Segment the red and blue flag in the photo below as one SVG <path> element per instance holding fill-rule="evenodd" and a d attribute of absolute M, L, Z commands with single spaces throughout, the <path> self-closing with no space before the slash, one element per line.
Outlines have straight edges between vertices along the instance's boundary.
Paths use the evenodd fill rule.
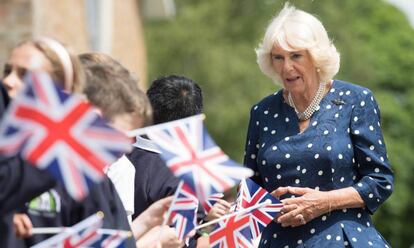
<path fill-rule="evenodd" d="M 249 213 L 244 213 L 246 214 L 232 216 L 220 222 L 216 225 L 214 230 L 210 233 L 209 237 L 210 241 L 210 247 L 215 248 L 253 248 L 252 234 L 250 226 L 251 223 L 250 218 L 251 218 Z"/>
<path fill-rule="evenodd" d="M 265 206 L 254 210 L 250 212 L 251 220 L 251 224 L 253 239 L 257 238 L 261 233 L 266 226 L 272 221 L 281 210 L 283 208 L 283 204 L 277 199 L 270 194 L 264 189 L 263 189 L 249 178 L 241 181 L 238 192 L 237 205 L 237 211 L 249 208 L 256 205 L 263 203 L 270 200 L 272 202 Z"/>
<path fill-rule="evenodd" d="M 173 201 L 172 205 L 170 206 L 171 210 L 170 218 L 174 229 L 175 229 L 177 236 L 180 240 L 184 240 L 190 232 L 194 229 L 196 225 L 196 221 L 198 205 L 198 200 L 192 193 L 190 188 L 183 183 L 181 183 L 177 190 L 176 197 Z"/>
<path fill-rule="evenodd" d="M 0 153 L 11 156 L 19 153 L 22 157 L 41 169 L 47 169 L 60 181 L 64 184 L 70 195 L 75 199 L 79 200 L 86 196 L 91 186 L 101 180 L 104 175 L 103 169 L 115 160 L 122 154 L 130 150 L 130 140 L 123 134 L 110 127 L 103 118 L 99 116 L 93 107 L 78 96 L 65 93 L 54 83 L 47 73 L 29 73 L 25 79 L 26 87 L 11 103 L 6 114 L 3 118 L 0 127 Z"/>
<path fill-rule="evenodd" d="M 176 176 L 180 178 L 186 183 L 201 202 L 204 202 L 211 194 L 223 192 L 230 188 L 244 178 L 251 176 L 253 173 L 250 169 L 243 167 L 229 158 L 215 143 L 203 125 L 202 114 L 146 128 L 140 133 L 145 133 L 159 148 L 161 152 L 161 157 L 165 160 L 167 165 Z"/>
<path fill-rule="evenodd" d="M 103 229 L 99 229 L 98 232 L 101 236 L 99 240 L 94 243 L 90 245 L 90 247 L 99 248 L 122 248 L 126 247 L 125 240 L 132 237 L 132 234 L 128 231 L 121 230 Z"/>
<path fill-rule="evenodd" d="M 222 198 L 223 198 L 224 194 L 222 193 L 215 193 L 215 194 L 208 196 L 207 200 L 205 201 L 204 201 L 203 205 L 205 212 L 205 214 L 208 214 L 214 205 L 215 204 Z"/>
<path fill-rule="evenodd" d="M 47 248 L 51 247 L 60 248 L 69 248 L 90 247 L 99 240 L 102 236 L 98 233 L 98 229 L 102 226 L 103 222 L 102 215 L 100 214 L 94 214 L 73 226 L 56 235 L 31 247 L 34 248 Z"/>

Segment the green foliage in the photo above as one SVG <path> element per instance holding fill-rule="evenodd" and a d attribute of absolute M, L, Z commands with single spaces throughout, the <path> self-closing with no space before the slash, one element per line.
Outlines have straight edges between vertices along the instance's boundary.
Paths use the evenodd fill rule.
<path fill-rule="evenodd" d="M 284 4 L 280 1 L 272 0 L 241 0 L 237 1 L 223 0 L 176 0 L 177 17 L 168 21 L 146 22 L 145 27 L 148 50 L 150 79 L 169 74 L 179 74 L 187 76 L 197 81 L 204 91 L 206 120 L 209 131 L 220 146 L 235 160 L 242 161 L 245 139 L 250 107 L 264 97 L 280 89 L 261 73 L 257 65 L 254 49 L 259 43 L 270 20 Z M 376 225 L 380 231 L 394 247 L 408 247 L 414 243 L 412 232 L 414 224 L 410 215 L 414 206 L 411 190 L 414 186 L 414 123 L 414 31 L 406 19 L 398 10 L 382 1 L 374 0 L 300 0 L 290 2 L 300 8 L 317 15 L 324 24 L 341 55 L 341 69 L 336 78 L 357 83 L 372 89 L 381 107 L 382 124 L 389 155 L 395 174 L 395 190 L 392 196 L 375 215 Z"/>

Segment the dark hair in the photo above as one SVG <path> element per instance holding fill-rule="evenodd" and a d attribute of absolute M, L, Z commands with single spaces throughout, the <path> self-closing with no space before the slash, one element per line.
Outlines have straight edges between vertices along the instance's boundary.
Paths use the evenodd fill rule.
<path fill-rule="evenodd" d="M 153 81 L 151 87 L 148 89 L 147 94 L 153 109 L 153 120 L 155 124 L 171 121 L 202 113 L 203 107 L 203 100 L 201 88 L 197 84 L 196 82 L 183 76 L 170 75 L 170 76 L 161 77 Z"/>
<path fill-rule="evenodd" d="M 8 105 L 9 101 L 10 100 L 8 95 L 7 92 L 3 86 L 1 80 L 0 82 L 0 121 L 2 118 L 2 116 L 4 112 Z"/>
<path fill-rule="evenodd" d="M 152 113 L 150 104 L 148 99 L 144 92 L 139 89 L 135 80 L 123 67 L 115 66 L 110 66 L 103 64 L 96 64 L 94 65 L 85 66 L 86 84 L 84 92 L 90 102 L 97 107 L 101 109 L 104 117 L 112 122 L 115 116 L 123 114 L 135 114 L 142 118 L 145 126 L 152 123 Z"/>

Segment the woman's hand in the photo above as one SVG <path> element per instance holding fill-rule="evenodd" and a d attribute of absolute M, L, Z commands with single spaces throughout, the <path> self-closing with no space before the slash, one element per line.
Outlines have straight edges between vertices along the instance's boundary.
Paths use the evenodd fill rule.
<path fill-rule="evenodd" d="M 278 198 L 283 195 L 289 193 L 298 196 L 294 198 L 287 198 L 280 201 L 284 204 L 284 206 L 281 211 L 281 215 L 277 216 L 277 222 L 281 224 L 284 227 L 289 226 L 293 227 L 303 225 L 323 214 L 337 209 L 352 208 L 361 208 L 365 207 L 365 204 L 358 192 L 352 187 L 343 188 L 329 191 L 320 191 L 308 188 L 292 187 L 280 187 L 271 193 L 274 196 Z"/>
<path fill-rule="evenodd" d="M 205 218 L 206 221 L 210 221 L 221 217 L 226 214 L 229 213 L 230 207 L 231 209 L 231 204 L 226 201 L 222 199 L 219 199 L 213 206 Z"/>
<path fill-rule="evenodd" d="M 277 222 L 281 224 L 284 227 L 290 226 L 293 227 L 304 225 L 310 221 L 323 214 L 331 211 L 332 205 L 331 206 L 330 192 L 314 190 L 309 188 L 291 187 L 280 187 L 270 194 L 278 198 L 283 195 L 288 193 L 297 196 L 294 198 L 288 198 L 281 200 L 284 206 L 281 211 L 281 215 L 277 216 Z"/>

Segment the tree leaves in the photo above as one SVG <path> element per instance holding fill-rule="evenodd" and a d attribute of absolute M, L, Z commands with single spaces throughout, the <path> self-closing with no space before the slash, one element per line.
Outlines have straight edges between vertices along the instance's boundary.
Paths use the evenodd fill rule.
<path fill-rule="evenodd" d="M 205 96 L 205 107 L 207 127 L 220 146 L 236 160 L 242 161 L 248 119 L 250 107 L 259 100 L 280 88 L 261 73 L 256 63 L 256 56 L 254 51 L 264 34 L 265 28 L 272 17 L 282 8 L 284 3 L 276 0 L 241 0 L 237 1 L 223 0 L 176 0 L 177 14 L 176 18 L 168 21 L 146 22 L 145 28 L 148 51 L 150 79 L 169 74 L 181 74 L 196 80 L 202 88 Z M 395 191 L 390 200 L 385 203 L 374 216 L 377 228 L 394 247 L 408 247 L 414 243 L 412 232 L 414 225 L 411 212 L 414 206 L 411 190 L 414 186 L 414 76 L 414 31 L 403 14 L 387 3 L 376 0 L 313 0 L 291 0 L 292 4 L 317 16 L 324 24 L 341 55 L 341 69 L 336 78 L 366 86 L 374 92 L 381 108 L 382 124 L 391 163 L 395 172 Z"/>

